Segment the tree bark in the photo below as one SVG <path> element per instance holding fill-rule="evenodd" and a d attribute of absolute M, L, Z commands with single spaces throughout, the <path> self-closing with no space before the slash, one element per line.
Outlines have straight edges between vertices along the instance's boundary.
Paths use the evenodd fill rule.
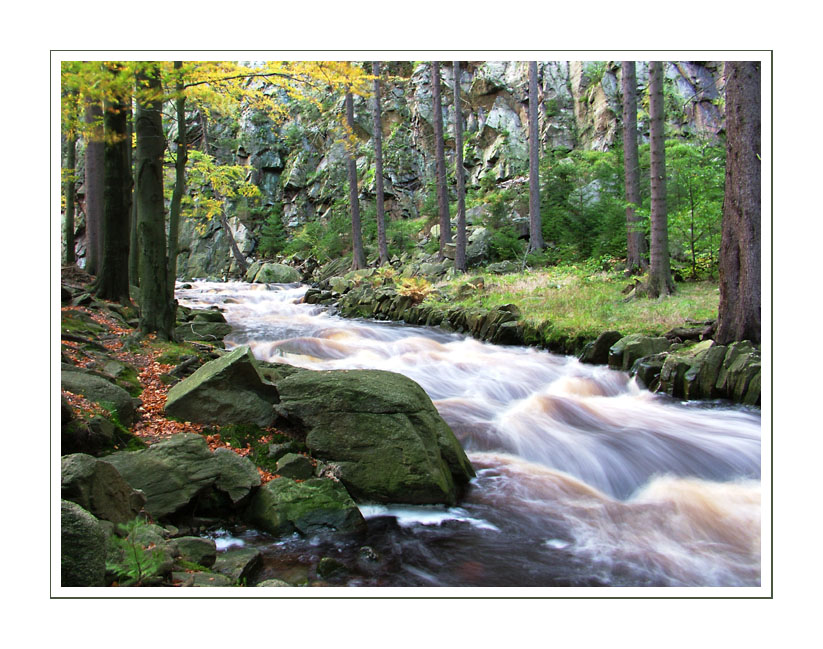
<path fill-rule="evenodd" d="M 86 248 L 85 267 L 86 271 L 93 275 L 98 274 L 101 251 L 101 241 L 100 231 L 103 215 L 103 188 L 104 150 L 102 120 L 102 108 L 99 102 L 89 102 L 86 107 L 85 118 L 89 132 L 86 145 L 85 164 L 85 203 L 86 225 Z"/>
<path fill-rule="evenodd" d="M 624 162 L 626 205 L 627 245 L 627 270 L 631 275 L 644 271 L 648 266 L 645 258 L 646 252 L 646 241 L 641 225 L 641 219 L 636 213 L 636 209 L 641 203 L 637 132 L 636 65 L 634 61 L 623 61 L 622 65 L 623 125 Z"/>
<path fill-rule="evenodd" d="M 100 270 L 95 283 L 95 294 L 102 299 L 126 303 L 130 301 L 129 290 L 129 221 L 132 198 L 131 194 L 132 184 L 129 162 L 128 118 L 130 109 L 130 98 L 117 97 L 104 101 L 104 204 L 102 226 L 103 251 L 100 261 Z M 113 76 L 120 72 L 116 66 L 110 69 Z"/>
<path fill-rule="evenodd" d="M 375 61 L 372 65 L 372 73 L 374 77 L 374 112 L 373 116 L 374 126 L 375 166 L 376 196 L 376 211 L 379 256 L 381 265 L 389 263 L 385 222 L 384 189 L 382 149 L 382 129 L 380 83 L 379 78 L 380 74 L 379 63 Z"/>
<path fill-rule="evenodd" d="M 76 132 L 72 129 L 67 136 L 66 149 L 66 177 L 64 181 L 65 203 L 64 238 L 66 247 L 65 260 L 65 265 L 75 265 L 75 241 L 74 237 L 75 223 L 75 195 L 76 189 L 75 184 L 76 150 L 77 137 Z"/>
<path fill-rule="evenodd" d="M 445 159 L 445 153 L 443 135 L 443 127 L 442 106 L 440 90 L 440 71 L 439 62 L 435 61 L 431 65 L 431 82 L 433 101 L 433 115 L 436 159 L 437 190 L 440 230 L 440 236 L 439 255 L 441 259 L 445 257 L 446 245 L 452 241 L 451 233 L 446 184 Z"/>
<path fill-rule="evenodd" d="M 138 184 L 137 202 L 138 206 L 138 231 L 140 246 L 140 328 L 143 333 L 155 332 L 160 339 L 171 339 L 174 320 L 174 309 L 173 298 L 168 289 L 163 184 L 163 161 L 165 145 L 162 124 L 162 87 L 159 67 L 152 63 L 143 63 L 138 72 L 136 129 L 137 141 L 136 161 Z"/>
<path fill-rule="evenodd" d="M 658 297 L 671 294 L 675 289 L 671 274 L 668 241 L 665 153 L 663 88 L 663 63 L 651 61 L 649 65 L 650 119 L 650 169 L 651 191 L 651 259 L 648 285 L 647 290 L 650 297 Z"/>
<path fill-rule="evenodd" d="M 177 272 L 178 240 L 182 198 L 186 189 L 186 179 L 185 172 L 187 160 L 187 142 L 185 97 L 182 77 L 178 76 L 175 84 L 177 96 L 175 101 L 178 133 L 177 144 L 177 152 L 175 164 L 175 182 L 170 205 L 167 251 L 168 264 L 167 277 L 169 284 L 169 292 L 173 296 Z M 174 61 L 174 70 L 179 76 L 182 66 L 182 61 Z M 242 262 L 245 266 L 245 257 Z"/>
<path fill-rule="evenodd" d="M 244 275 L 248 269 L 249 265 L 238 246 L 231 230 L 225 210 L 227 204 L 225 198 L 221 197 L 220 198 L 224 208 L 221 214 L 221 223 L 233 254 L 242 274 Z M 173 293 L 174 280 L 172 278 L 171 283 Z"/>
<path fill-rule="evenodd" d="M 347 144 L 347 166 L 349 186 L 352 228 L 353 262 L 352 268 L 355 270 L 365 268 L 366 263 L 362 239 L 356 164 L 353 148 L 354 126 L 353 98 L 350 89 L 345 94 L 345 103 L 347 123 L 349 132 L 349 138 Z"/>
<path fill-rule="evenodd" d="M 134 124 L 135 106 L 133 97 L 128 130 L 128 136 L 129 168 L 132 179 L 132 193 L 133 199 L 131 203 L 130 216 L 130 232 L 129 281 L 131 286 L 139 286 L 139 251 L 137 206 L 136 196 L 138 191 L 134 163 L 134 153 L 133 146 L 135 125 Z"/>
<path fill-rule="evenodd" d="M 459 61 L 453 61 L 454 81 L 455 136 L 455 169 L 457 196 L 457 221 L 455 267 L 458 271 L 463 272 L 467 270 L 466 250 L 467 244 L 465 204 L 465 172 L 463 164 L 463 121 L 460 94 L 460 66 Z"/>
<path fill-rule="evenodd" d="M 529 64 L 529 102 L 528 106 L 529 126 L 529 223 L 530 228 L 529 251 L 533 252 L 544 249 L 545 245 L 542 233 L 542 222 L 540 214 L 539 179 L 539 130 L 537 76 L 537 62 L 532 60 Z"/>
<path fill-rule="evenodd" d="M 757 344 L 761 343 L 761 159 L 761 70 L 759 62 L 725 62 L 727 154 L 719 269 L 720 273 L 720 299 L 716 342 L 722 344 L 742 340 L 750 340 Z"/>

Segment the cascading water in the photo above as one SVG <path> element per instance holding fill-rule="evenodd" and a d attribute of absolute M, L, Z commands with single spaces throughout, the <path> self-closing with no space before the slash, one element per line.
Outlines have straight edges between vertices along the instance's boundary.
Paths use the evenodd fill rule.
<path fill-rule="evenodd" d="M 314 369 L 384 369 L 404 374 L 420 384 L 460 439 L 478 473 L 464 502 L 457 508 L 363 506 L 362 511 L 370 522 L 368 543 L 382 559 L 374 564 L 357 556 L 358 547 L 328 547 L 294 539 L 269 542 L 273 574 L 277 574 L 278 555 L 301 559 L 333 551 L 351 557 L 353 573 L 348 585 L 428 586 L 756 586 L 760 584 L 760 411 L 705 403 L 685 404 L 642 390 L 624 373 L 578 363 L 575 359 L 523 347 L 500 347 L 436 329 L 338 318 L 324 308 L 301 303 L 306 286 L 192 282 L 190 287 L 176 291 L 181 303 L 193 307 L 220 306 L 234 330 L 226 339 L 228 346 L 248 344 L 258 359 Z"/>

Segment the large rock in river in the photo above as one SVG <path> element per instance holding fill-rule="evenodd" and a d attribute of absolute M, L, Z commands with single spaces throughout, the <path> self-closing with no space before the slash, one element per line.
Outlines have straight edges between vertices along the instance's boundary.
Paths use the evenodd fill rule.
<path fill-rule="evenodd" d="M 455 503 L 460 490 L 475 474 L 459 442 L 421 387 L 403 375 L 377 370 L 300 372 L 277 383 L 281 401 L 277 409 L 290 420 L 307 430 L 306 444 L 313 456 L 338 466 L 340 478 L 354 498 L 361 501 L 411 503 Z"/>
<path fill-rule="evenodd" d="M 204 364 L 191 375 L 171 388 L 167 396 L 165 410 L 167 414 L 182 420 L 207 424 L 225 425 L 232 424 L 255 424 L 262 427 L 271 425 L 276 417 L 273 405 L 279 402 L 277 388 L 262 376 L 248 346 L 241 346 L 217 359 Z"/>

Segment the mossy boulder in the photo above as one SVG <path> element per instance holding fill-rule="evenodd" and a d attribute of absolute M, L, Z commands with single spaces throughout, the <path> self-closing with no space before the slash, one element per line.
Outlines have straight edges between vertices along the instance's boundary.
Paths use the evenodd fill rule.
<path fill-rule="evenodd" d="M 580 362 L 588 364 L 599 364 L 603 365 L 608 364 L 610 348 L 624 336 L 618 331 L 611 330 L 601 333 L 596 339 L 585 346 L 579 358 Z"/>
<path fill-rule="evenodd" d="M 165 407 L 166 414 L 185 421 L 219 425 L 240 424 L 253 424 L 264 427 L 272 424 L 276 416 L 273 406 L 279 401 L 277 388 L 263 377 L 248 346 L 242 346 L 200 367 L 190 376 L 173 386 L 167 396 Z"/>
<path fill-rule="evenodd" d="M 80 586 L 84 587 L 105 585 L 107 542 L 106 534 L 98 519 L 79 505 L 71 501 L 61 500 L 61 586 L 66 587 Z"/>
<path fill-rule="evenodd" d="M 612 345 L 609 350 L 608 363 L 610 368 L 625 371 L 629 371 L 636 360 L 648 356 L 654 355 L 668 350 L 670 343 L 665 337 L 653 337 L 640 334 L 631 334 L 622 338 Z"/>
<path fill-rule="evenodd" d="M 200 320 L 192 320 L 175 328 L 174 333 L 175 339 L 179 341 L 201 341 L 222 344 L 223 339 L 232 329 L 231 325 L 224 322 L 216 322 Z"/>
<path fill-rule="evenodd" d="M 339 467 L 340 479 L 355 498 L 362 501 L 410 503 L 455 503 L 461 489 L 474 476 L 474 472 L 459 442 L 420 386 L 402 375 L 378 370 L 340 370 L 299 373 L 278 383 L 281 400 L 279 409 L 289 420 L 307 431 L 306 444 L 313 456 Z"/>
<path fill-rule="evenodd" d="M 146 449 L 133 452 L 118 452 L 106 457 L 106 461 L 114 466 L 131 487 L 142 490 L 146 497 L 145 509 L 157 520 L 183 509 L 197 497 L 212 491 L 218 492 L 219 500 L 237 507 L 260 483 L 259 474 L 252 462 L 225 449 L 212 453 L 203 437 L 193 433 L 175 435 Z"/>
<path fill-rule="evenodd" d="M 136 411 L 133 399 L 125 389 L 100 376 L 64 364 L 61 369 L 61 388 L 74 394 L 82 396 L 93 402 L 100 404 L 108 409 L 112 409 L 120 423 L 125 426 L 133 424 L 136 418 Z"/>
<path fill-rule="evenodd" d="M 172 541 L 176 550 L 177 557 L 181 560 L 197 564 L 207 568 L 213 566 L 217 558 L 216 543 L 211 539 L 194 536 L 178 537 Z"/>
<path fill-rule="evenodd" d="M 61 498 L 74 502 L 93 514 L 96 518 L 106 520 L 116 524 L 125 523 L 138 515 L 146 501 L 144 494 L 132 488 L 122 477 L 114 466 L 104 461 L 99 460 L 87 454 L 79 453 L 61 457 Z"/>
<path fill-rule="evenodd" d="M 248 521 L 271 534 L 282 536 L 297 533 L 311 535 L 330 532 L 357 533 L 365 530 L 365 520 L 344 486 L 340 483 L 328 478 L 314 478 L 299 482 L 283 476 L 270 481 L 257 490 L 246 513 Z"/>
<path fill-rule="evenodd" d="M 251 281 L 255 283 L 291 283 L 300 282 L 302 278 L 299 272 L 293 267 L 277 263 L 263 263 Z"/>
<path fill-rule="evenodd" d="M 695 382 L 699 371 L 699 367 L 702 363 L 706 353 L 713 344 L 713 340 L 707 340 L 695 344 L 687 345 L 669 353 L 660 371 L 660 381 L 658 390 L 677 398 L 683 398 L 687 397 L 686 377 L 689 377 L 690 391 L 694 398 L 696 390 Z"/>

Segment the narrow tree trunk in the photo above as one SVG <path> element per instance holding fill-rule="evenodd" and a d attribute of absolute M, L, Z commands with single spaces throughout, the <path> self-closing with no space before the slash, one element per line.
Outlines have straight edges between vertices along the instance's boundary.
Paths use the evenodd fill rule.
<path fill-rule="evenodd" d="M 163 183 L 163 161 L 165 145 L 162 124 L 162 87 L 159 68 L 156 64 L 144 63 L 138 73 L 136 130 L 137 140 L 136 158 L 138 185 L 138 228 L 140 255 L 140 328 L 143 333 L 155 332 L 162 339 L 171 339 L 174 320 L 173 296 L 168 290 Z"/>
<path fill-rule="evenodd" d="M 347 144 L 347 166 L 349 186 L 352 227 L 353 259 L 353 270 L 361 269 L 366 267 L 366 263 L 362 239 L 359 205 L 356 163 L 353 149 L 354 125 L 353 99 L 350 89 L 345 94 L 345 103 L 347 123 L 349 132 L 349 138 Z"/>
<path fill-rule="evenodd" d="M 448 198 L 446 186 L 445 155 L 443 136 L 443 128 L 442 105 L 440 91 L 440 71 L 439 62 L 435 61 L 431 63 L 431 82 L 433 101 L 433 114 L 436 160 L 437 188 L 437 195 L 439 212 L 440 236 L 439 255 L 441 259 L 445 257 L 446 245 L 452 241 L 448 205 Z"/>
<path fill-rule="evenodd" d="M 129 105 L 127 99 L 115 98 L 104 101 L 104 203 L 102 227 L 103 251 L 100 261 L 100 270 L 95 283 L 95 291 L 98 298 L 126 303 L 130 300 L 129 291 L 129 220 L 131 208 L 131 191 L 132 181 L 129 163 L 128 117 Z M 119 73 L 115 66 L 111 71 L 114 76 Z"/>
<path fill-rule="evenodd" d="M 636 213 L 636 209 L 641 203 L 637 134 L 636 66 L 634 61 L 623 61 L 622 66 L 623 123 L 625 190 L 627 204 L 626 211 L 627 239 L 627 271 L 632 274 L 644 271 L 648 265 L 645 258 L 646 244 L 640 218 Z"/>
<path fill-rule="evenodd" d="M 73 265 L 75 261 L 75 241 L 74 237 L 75 223 L 75 181 L 76 151 L 77 135 L 73 129 L 68 133 L 66 145 L 67 149 L 64 186 L 65 198 L 65 210 L 64 237 L 66 248 L 65 265 Z"/>
<path fill-rule="evenodd" d="M 455 262 L 455 267 L 458 271 L 465 272 L 467 268 L 466 251 L 467 243 L 465 205 L 465 173 L 463 165 L 463 121 L 460 94 L 460 68 L 459 61 L 453 61 L 454 79 L 455 138 L 455 151 L 456 155 L 455 166 L 457 197 L 457 228 Z"/>
<path fill-rule="evenodd" d="M 381 265 L 389 263 L 386 233 L 385 218 L 384 195 L 383 163 L 382 156 L 382 129 L 380 83 L 379 78 L 380 74 L 379 63 L 375 61 L 372 65 L 372 73 L 374 77 L 374 130 L 375 164 L 377 224 L 379 257 Z"/>
<path fill-rule="evenodd" d="M 169 284 L 169 292 L 173 296 L 177 272 L 178 240 L 182 198 L 186 189 L 186 181 L 185 172 L 187 160 L 187 140 L 184 85 L 181 76 L 176 79 L 176 110 L 178 135 L 177 142 L 177 152 L 175 166 L 175 183 L 170 204 L 169 227 L 167 247 L 168 266 L 167 277 Z M 182 61 L 174 61 L 175 72 L 179 75 L 182 67 Z M 245 257 L 242 262 L 245 266 Z"/>
<path fill-rule="evenodd" d="M 649 62 L 650 119 L 650 160 L 651 200 L 651 258 L 648 289 L 649 297 L 658 297 L 671 294 L 675 289 L 671 275 L 668 242 L 664 122 L 663 87 L 663 70 L 661 62 Z"/>
<path fill-rule="evenodd" d="M 100 104 L 96 102 L 90 102 L 86 108 L 85 119 L 88 126 L 89 133 L 86 146 L 85 171 L 85 203 L 86 225 L 86 253 L 85 268 L 91 275 L 96 275 L 99 270 L 102 238 L 100 232 L 103 215 L 103 186 L 104 150 L 102 120 L 102 109 Z"/>
<path fill-rule="evenodd" d="M 726 118 L 727 146 L 725 192 L 723 208 L 720 259 L 720 296 L 718 325 L 715 341 L 721 344 L 742 340 L 750 340 L 757 344 L 761 343 L 761 258 L 761 162 L 760 158 L 761 136 L 761 70 L 759 62 L 725 62 L 726 90 Z"/>
<path fill-rule="evenodd" d="M 132 108 L 130 115 L 128 137 L 129 145 L 128 149 L 129 153 L 129 168 L 132 179 L 132 193 L 133 199 L 131 203 L 130 218 L 130 234 L 129 275 L 129 281 L 131 286 L 139 286 L 139 253 L 138 230 L 137 202 L 136 198 L 137 192 L 137 186 L 135 169 L 134 164 L 134 152 L 133 148 L 134 134 L 134 120 L 135 108 L 134 99 L 132 99 Z"/>
<path fill-rule="evenodd" d="M 228 218 L 225 211 L 226 199 L 221 197 L 221 201 L 224 205 L 224 209 L 221 213 L 221 223 L 228 241 L 234 257 L 243 275 L 247 272 L 249 266 L 242 252 L 237 244 L 228 222 Z M 174 279 L 171 280 L 172 293 L 173 295 Z"/>
<path fill-rule="evenodd" d="M 537 78 L 537 62 L 532 60 L 529 64 L 529 102 L 528 106 L 529 126 L 529 210 L 530 230 L 529 251 L 535 251 L 542 250 L 545 246 L 542 233 L 542 222 L 540 214 L 539 181 L 539 128 Z"/>

